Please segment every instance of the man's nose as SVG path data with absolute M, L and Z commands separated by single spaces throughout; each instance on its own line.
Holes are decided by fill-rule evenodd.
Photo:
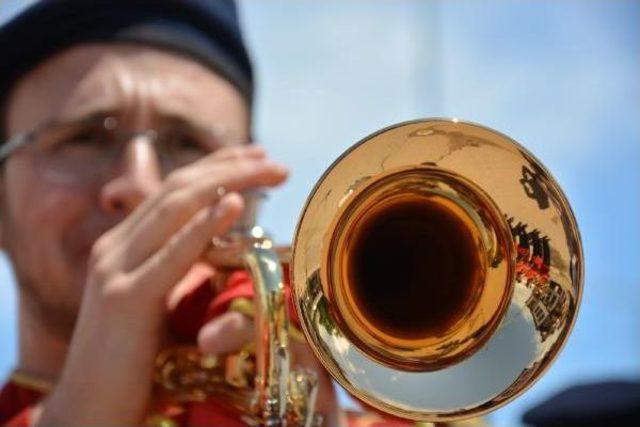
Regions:
M 148 197 L 158 191 L 162 178 L 157 156 L 153 144 L 144 137 L 140 136 L 133 139 L 124 147 L 124 152 L 116 161 L 114 172 L 102 187 L 100 194 L 100 201 L 103 209 L 110 213 L 127 215 Z

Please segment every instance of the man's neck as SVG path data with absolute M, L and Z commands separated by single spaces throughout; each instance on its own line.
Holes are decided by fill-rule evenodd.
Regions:
M 18 367 L 21 371 L 47 379 L 55 380 L 60 374 L 63 367 L 69 346 L 70 336 L 55 330 L 39 308 L 26 295 L 18 295 L 18 316 L 19 346 Z

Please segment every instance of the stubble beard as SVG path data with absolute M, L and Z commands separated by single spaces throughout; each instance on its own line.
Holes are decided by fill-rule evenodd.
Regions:
M 21 309 L 29 311 L 29 315 L 40 324 L 45 331 L 60 340 L 67 341 L 71 340 L 78 316 L 79 306 L 79 302 L 69 296 L 53 295 L 45 290 L 61 289 L 53 283 L 49 283 L 37 282 L 31 279 L 17 277 L 18 297 L 20 301 Z

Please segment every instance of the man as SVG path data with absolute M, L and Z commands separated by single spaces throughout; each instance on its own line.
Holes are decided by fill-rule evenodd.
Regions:
M 154 358 L 167 340 L 167 305 L 184 289 L 215 276 L 215 272 L 197 261 L 213 237 L 226 235 L 243 214 L 245 192 L 282 185 L 287 175 L 286 167 L 270 159 L 263 148 L 250 143 L 252 84 L 251 67 L 240 36 L 235 7 L 231 1 L 136 0 L 88 2 L 81 0 L 57 0 L 38 3 L 5 26 L 0 34 L 3 144 L 1 150 L 3 162 L 0 178 L 1 244 L 13 263 L 18 282 L 19 354 L 14 380 L 7 383 L 0 396 L 0 422 L 16 425 L 138 425 L 150 417 L 153 404 L 152 381 Z M 200 330 L 196 342 L 205 353 L 219 354 L 236 351 L 252 339 L 251 319 L 237 312 L 227 312 L 206 323 Z M 322 372 L 318 408 L 329 425 L 338 425 L 341 417 L 330 379 Z M 202 422 L 228 426 L 239 421 L 215 409 Z M 319 370 L 309 353 L 301 351 L 298 359 Z M 41 395 L 36 383 L 51 383 L 51 391 Z

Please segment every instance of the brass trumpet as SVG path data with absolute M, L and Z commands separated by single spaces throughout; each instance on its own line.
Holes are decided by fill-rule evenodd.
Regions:
M 309 196 L 299 221 L 292 249 L 273 248 L 270 241 L 259 236 L 239 240 L 231 247 L 213 247 L 207 257 L 214 265 L 247 266 L 254 277 L 257 337 L 255 366 L 238 375 L 238 354 L 224 364 L 188 350 L 169 349 L 158 357 L 157 381 L 178 399 L 221 399 L 244 414 L 247 424 L 272 426 L 319 425 L 321 421 L 312 408 L 317 388 L 313 373 L 289 369 L 288 328 L 282 265 L 289 266 L 295 306 L 307 341 L 328 372 L 356 398 L 387 413 L 413 420 L 444 422 L 478 416 L 500 407 L 524 392 L 550 365 L 564 345 L 575 320 L 583 287 L 583 257 L 579 233 L 572 210 L 555 180 L 536 158 L 512 139 L 486 127 L 453 119 L 424 119 L 397 124 L 370 135 L 350 148 L 328 168 Z M 256 374 L 252 386 L 236 378 Z

